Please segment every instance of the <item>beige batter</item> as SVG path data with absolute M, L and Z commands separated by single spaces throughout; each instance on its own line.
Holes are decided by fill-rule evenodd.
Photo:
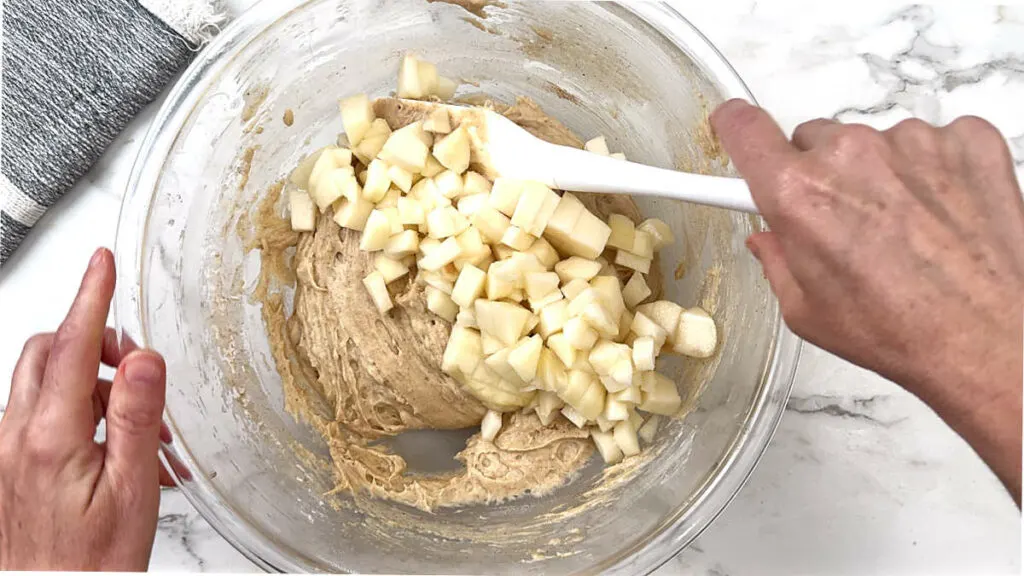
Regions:
M 337 482 L 336 491 L 362 492 L 423 509 L 500 501 L 526 494 L 542 495 L 568 482 L 594 452 L 587 433 L 560 417 L 548 428 L 532 413 L 507 415 L 505 425 L 493 443 L 474 435 L 457 457 L 465 468 L 447 476 L 408 473 L 405 460 L 374 441 L 415 429 L 445 430 L 478 427 L 486 409 L 439 368 L 450 325 L 426 309 L 424 290 L 408 277 L 388 285 L 397 307 L 384 317 L 377 312 L 360 280 L 373 269 L 372 255 L 358 249 L 360 233 L 338 227 L 328 213 L 321 216 L 315 233 L 297 235 L 275 209 L 284 189 L 279 184 L 269 191 L 252 220 L 256 233 L 250 247 L 261 250 L 261 277 L 252 298 L 261 302 L 275 360 L 283 381 L 288 412 L 311 423 L 323 436 L 329 447 Z M 581 140 L 527 99 L 519 99 L 515 105 L 499 111 L 537 136 L 556 143 L 582 147 Z M 639 220 L 637 208 L 627 196 L 580 196 L 599 217 L 618 211 Z M 420 118 L 423 110 L 395 107 L 394 100 L 378 102 L 374 110 L 395 129 Z M 295 285 L 294 312 L 288 317 L 283 295 L 267 288 L 272 285 Z M 655 265 L 648 281 L 656 295 L 660 293 L 661 279 Z

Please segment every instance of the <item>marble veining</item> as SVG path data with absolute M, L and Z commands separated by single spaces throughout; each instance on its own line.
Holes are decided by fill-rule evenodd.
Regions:
M 657 574 L 702 574 L 714 576 L 813 574 L 1019 574 L 1021 529 L 1019 513 L 999 483 L 968 446 L 915 397 L 874 374 L 852 366 L 813 346 L 805 346 L 793 393 L 775 437 L 749 481 L 726 511 L 688 548 L 660 569 Z M 812 117 L 827 117 L 885 128 L 911 115 L 941 125 L 962 114 L 977 114 L 994 122 L 1007 137 L 1021 176 L 1024 169 L 1024 6 L 962 1 L 936 3 L 721 0 L 713 3 L 671 2 L 715 43 L 786 132 Z M 51 330 L 60 322 L 94 246 L 113 244 L 119 204 L 135 155 L 157 107 L 153 104 L 136 119 L 74 191 L 46 215 L 0 276 L 0 400 L 7 397 L 6 387 L 25 338 L 36 332 Z M 258 569 L 215 532 L 177 490 L 164 490 L 151 568 L 156 571 L 252 572 Z M 227 0 L 236 13 L 252 0 Z

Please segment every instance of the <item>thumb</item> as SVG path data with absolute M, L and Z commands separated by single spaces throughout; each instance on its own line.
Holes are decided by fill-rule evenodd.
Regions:
M 106 413 L 106 426 L 107 450 L 106 465 L 123 480 L 133 484 L 138 487 L 158 486 L 159 468 L 158 453 L 164 404 L 166 370 L 164 361 L 160 355 L 151 351 L 142 350 L 130 353 L 121 363 L 113 381 Z

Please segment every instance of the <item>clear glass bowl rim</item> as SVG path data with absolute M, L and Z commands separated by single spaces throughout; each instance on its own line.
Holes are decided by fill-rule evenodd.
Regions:
M 175 84 L 150 125 L 134 163 L 121 206 L 115 242 L 115 257 L 120 276 L 114 302 L 115 322 L 119 337 L 128 323 L 140 327 L 139 334 L 131 334 L 142 347 L 147 345 L 141 294 L 143 254 L 138 238 L 144 238 L 156 184 L 169 150 L 208 89 L 231 60 L 281 18 L 300 8 L 309 0 L 261 0 L 230 23 L 197 56 Z M 769 443 L 779 423 L 792 387 L 800 355 L 801 340 L 789 331 L 776 312 L 776 335 L 770 353 L 770 362 L 744 424 L 715 470 L 690 500 L 689 506 L 679 510 L 656 536 L 631 549 L 623 550 L 613 562 L 593 568 L 601 573 L 650 574 L 685 548 L 723 511 L 746 482 Z M 171 451 L 189 468 L 196 469 L 186 451 L 175 450 L 173 440 L 160 455 L 186 498 L 212 527 L 244 556 L 265 571 L 302 572 L 307 567 L 252 525 L 233 515 L 217 494 L 197 482 L 183 482 L 168 464 L 164 452 Z M 667 2 L 631 2 L 615 2 L 657 29 L 700 66 L 726 96 L 756 100 L 728 61 L 700 31 Z M 174 440 L 180 440 L 172 422 L 170 426 Z M 688 512 L 689 523 L 680 522 L 684 512 Z

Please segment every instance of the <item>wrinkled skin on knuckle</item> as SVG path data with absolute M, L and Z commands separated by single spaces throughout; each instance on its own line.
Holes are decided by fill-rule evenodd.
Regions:
M 108 422 L 108 427 L 116 427 L 119 433 L 134 437 L 150 433 L 154 428 L 160 426 L 161 416 L 159 413 L 151 413 L 147 411 L 137 410 L 127 410 L 120 406 L 112 406 L 107 407 L 106 418 Z
M 833 133 L 823 151 L 826 162 L 839 169 L 863 169 L 864 162 L 876 156 L 885 145 L 884 139 L 878 131 L 863 125 L 846 125 Z

